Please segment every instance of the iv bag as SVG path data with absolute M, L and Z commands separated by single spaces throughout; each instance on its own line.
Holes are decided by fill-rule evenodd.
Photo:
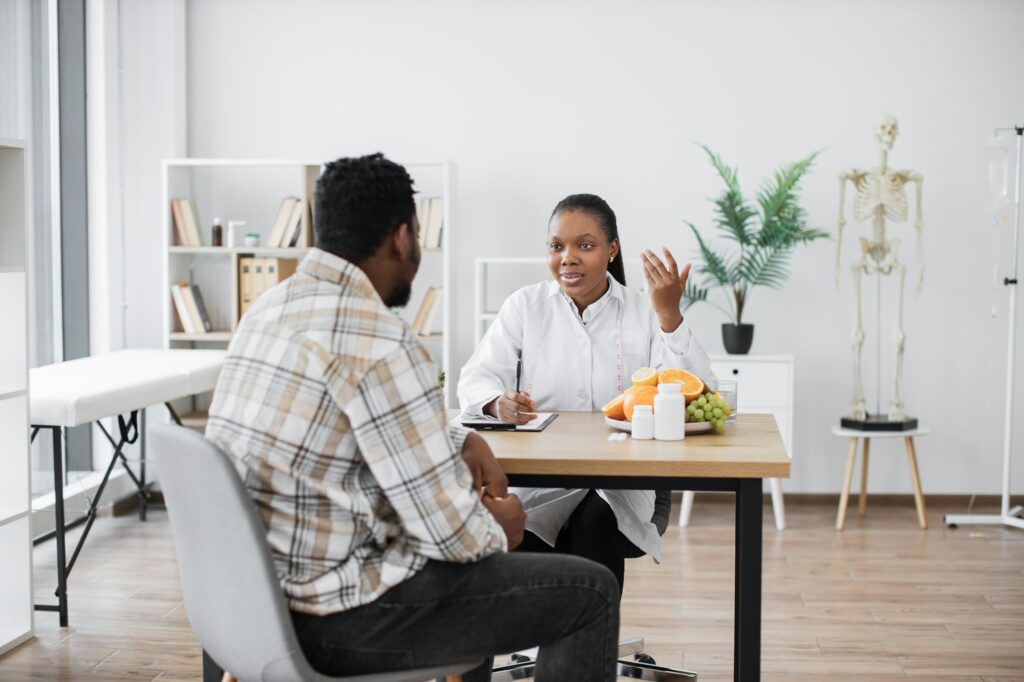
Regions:
M 989 208 L 996 210 L 1010 203 L 1010 175 L 1011 137 L 1006 134 L 996 134 L 986 141 L 987 172 L 989 199 Z

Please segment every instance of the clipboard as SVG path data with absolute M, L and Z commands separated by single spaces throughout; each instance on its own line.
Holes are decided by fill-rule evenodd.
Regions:
M 530 432 L 541 432 L 553 421 L 558 417 L 558 413 L 550 412 L 538 412 L 536 418 L 524 425 L 516 425 L 502 422 L 490 417 L 480 418 L 466 418 L 458 417 L 452 421 L 465 427 L 480 431 L 507 431 Z

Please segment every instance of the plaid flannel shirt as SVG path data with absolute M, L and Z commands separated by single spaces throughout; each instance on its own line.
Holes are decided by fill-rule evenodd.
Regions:
M 323 250 L 312 249 L 293 276 L 261 296 L 243 318 L 231 342 L 209 412 L 206 436 L 231 456 L 262 518 L 290 609 L 324 615 L 368 604 L 421 569 L 428 559 L 468 563 L 507 548 L 505 533 L 473 492 L 470 473 L 460 454 L 467 431 L 447 426 L 436 367 L 407 325 L 386 307 L 361 269 Z

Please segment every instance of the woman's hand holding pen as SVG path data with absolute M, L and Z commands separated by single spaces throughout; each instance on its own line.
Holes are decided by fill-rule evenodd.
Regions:
M 536 404 L 530 397 L 528 393 L 522 392 L 507 391 L 484 407 L 484 413 L 497 418 L 502 422 L 520 425 L 526 424 L 536 418 Z
M 689 263 L 680 272 L 674 258 L 668 249 L 663 247 L 664 264 L 652 250 L 645 250 L 641 255 L 644 272 L 654 309 L 658 316 L 662 330 L 669 333 L 675 331 L 683 321 L 680 304 L 691 268 Z

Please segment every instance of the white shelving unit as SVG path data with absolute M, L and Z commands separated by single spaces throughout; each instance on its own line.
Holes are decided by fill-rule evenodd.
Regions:
M 4 320 L 4 333 L 0 335 L 0 587 L 0 655 L 34 636 L 30 515 L 31 508 L 28 400 L 28 329 L 27 188 L 26 175 L 27 151 L 25 142 L 0 138 L 0 319 Z
M 240 319 L 238 275 L 240 259 L 247 256 L 301 260 L 312 245 L 312 225 L 305 230 L 306 244 L 289 248 L 232 246 L 212 247 L 210 229 L 216 216 L 222 219 L 226 244 L 228 220 L 244 220 L 246 224 L 236 242 L 247 232 L 260 233 L 260 244 L 266 244 L 280 201 L 289 194 L 310 200 L 323 165 L 331 159 L 245 159 L 181 158 L 162 161 L 163 269 L 161 276 L 163 335 L 165 348 L 226 347 Z M 450 170 L 448 162 L 402 163 L 415 180 L 419 196 L 442 197 L 444 210 L 444 225 L 441 248 L 425 250 L 408 307 L 398 313 L 410 323 L 428 287 L 442 287 L 441 328 L 420 337 L 440 369 L 449 375 L 450 359 L 450 261 L 451 215 Z M 214 329 L 211 333 L 186 334 L 177 317 L 170 293 L 170 284 L 185 281 L 200 288 Z M 186 196 L 196 201 L 203 246 L 183 246 L 177 243 L 171 210 L 171 199 Z M 445 404 L 449 404 L 450 386 L 445 382 Z M 193 407 L 201 412 L 204 407 L 201 398 Z

